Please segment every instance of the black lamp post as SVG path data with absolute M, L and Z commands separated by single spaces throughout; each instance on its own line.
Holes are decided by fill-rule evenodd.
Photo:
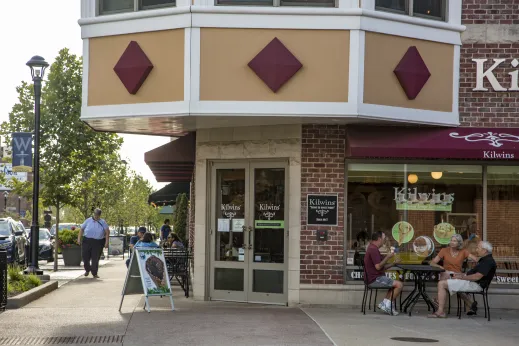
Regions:
M 4 194 L 4 212 L 7 212 L 7 199 L 8 195 L 9 195 L 7 191 L 5 191 Z
M 42 82 L 45 70 L 50 65 L 40 56 L 34 56 L 25 64 L 30 67 L 32 79 L 34 83 L 35 111 L 34 134 L 33 189 L 33 201 L 30 249 L 30 253 L 31 263 L 26 271 L 29 273 L 40 275 L 44 273 L 38 267 L 39 223 L 39 213 L 38 209 L 39 193 L 39 158 L 40 132 L 40 105 Z
M 18 212 L 20 218 L 21 216 L 21 198 L 22 197 L 18 196 Z

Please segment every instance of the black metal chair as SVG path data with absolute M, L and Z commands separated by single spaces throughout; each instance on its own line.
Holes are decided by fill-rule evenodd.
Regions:
M 171 283 L 175 278 L 183 290 L 187 299 L 189 297 L 190 283 L 190 269 L 189 262 L 191 257 L 190 253 L 187 249 L 165 248 L 163 251 L 166 263 L 169 278 Z
M 489 322 L 490 320 L 490 310 L 488 298 L 488 290 L 490 286 L 490 282 L 493 280 L 496 270 L 495 268 L 490 274 L 490 279 L 488 285 L 487 285 L 483 287 L 482 285 L 482 291 L 478 292 L 457 292 L 458 308 L 458 318 L 461 319 L 461 313 L 462 315 L 461 308 L 462 300 L 460 294 L 463 293 L 467 294 L 472 294 L 475 302 L 475 295 L 481 295 L 483 299 L 484 308 L 485 312 L 485 317 Z
M 365 269 L 364 262 L 364 258 L 359 258 L 359 267 L 361 267 L 363 274 L 364 289 L 362 305 L 361 310 L 365 316 L 366 312 L 366 306 L 368 291 L 370 295 L 368 307 L 370 309 L 373 290 L 375 291 L 375 296 L 373 308 L 373 311 L 376 312 L 376 308 L 377 306 L 376 302 L 377 300 L 378 290 L 382 289 L 383 290 L 388 290 L 388 287 L 382 284 L 375 282 L 368 284 L 367 274 Z M 394 289 L 390 287 L 391 293 L 391 315 L 393 312 L 393 297 Z

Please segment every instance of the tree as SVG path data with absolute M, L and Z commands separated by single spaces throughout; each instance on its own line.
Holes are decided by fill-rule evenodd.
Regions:
M 117 153 L 122 143 L 122 139 L 115 134 L 95 132 L 80 120 L 82 80 L 82 59 L 70 53 L 68 49 L 62 49 L 51 67 L 42 93 L 40 157 L 41 197 L 45 206 L 54 206 L 56 210 L 56 229 L 58 230 L 60 209 L 67 205 L 77 205 L 79 196 L 75 191 L 74 184 L 84 176 L 84 172 L 90 172 L 94 174 L 100 170 L 100 163 L 106 161 L 113 153 Z M 17 88 L 19 100 L 9 115 L 9 121 L 3 123 L 0 127 L 0 133 L 9 140 L 12 132 L 32 132 L 34 127 L 34 95 L 31 86 L 26 83 Z M 55 270 L 57 270 L 57 260 L 55 260 Z
M 178 236 L 182 242 L 186 242 L 186 233 L 188 210 L 188 199 L 186 194 L 182 193 L 177 196 L 176 202 L 176 206 L 174 220 L 174 226 L 173 230 Z

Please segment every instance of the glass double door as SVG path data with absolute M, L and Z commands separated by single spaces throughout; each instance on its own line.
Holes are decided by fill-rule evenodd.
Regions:
M 212 164 L 211 203 L 211 286 L 210 296 L 212 300 L 222 300 L 277 304 L 287 304 L 287 268 L 288 230 L 286 220 L 288 215 L 286 187 L 287 186 L 286 164 L 282 162 L 263 163 L 257 162 L 245 162 L 241 163 L 216 163 Z

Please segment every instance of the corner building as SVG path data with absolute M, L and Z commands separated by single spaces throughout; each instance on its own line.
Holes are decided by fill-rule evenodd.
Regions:
M 383 230 L 408 262 L 423 260 L 415 255 L 416 238 L 429 239 L 431 256 L 443 246 L 451 231 L 459 233 L 468 241 L 475 235 L 493 243 L 499 270 L 491 290 L 491 307 L 519 306 L 519 219 L 519 150 L 517 65 L 519 13 L 519 1 L 377 0 L 215 0 L 98 0 L 82 0 L 81 26 L 84 45 L 83 120 L 97 130 L 173 137 L 171 142 L 147 153 L 145 159 L 159 181 L 190 185 L 190 245 L 194 250 L 193 285 L 194 299 L 280 304 L 331 304 L 360 305 L 363 286 L 357 258 L 362 255 L 370 232 Z

